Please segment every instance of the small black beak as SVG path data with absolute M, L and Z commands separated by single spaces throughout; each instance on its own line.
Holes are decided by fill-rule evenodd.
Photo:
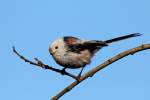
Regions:
M 54 55 L 51 53 L 50 51 L 50 55 Z

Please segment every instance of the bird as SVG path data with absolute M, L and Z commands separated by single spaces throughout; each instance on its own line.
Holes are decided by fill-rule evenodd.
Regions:
M 90 64 L 91 60 L 96 53 L 101 49 L 110 45 L 111 43 L 127 39 L 134 37 L 140 36 L 143 34 L 137 33 L 132 33 L 134 34 L 130 34 L 107 40 L 102 41 L 100 40 L 86 40 L 71 36 L 64 36 L 60 38 L 55 40 L 49 47 L 49 52 L 52 56 L 56 62 L 58 64 L 62 66 L 63 67 L 61 71 L 62 71 L 62 75 L 64 73 L 67 68 L 72 69 L 82 68 L 81 69 L 81 70 L 77 77 L 80 77 L 82 73 L 82 72 L 86 65 Z

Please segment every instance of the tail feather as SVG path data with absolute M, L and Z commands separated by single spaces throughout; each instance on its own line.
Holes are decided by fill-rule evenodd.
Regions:
M 108 46 L 106 42 L 102 41 L 94 40 L 90 40 L 92 41 L 88 41 L 84 42 L 84 46 L 88 46 L 86 47 L 91 46 Z
M 127 39 L 132 37 L 141 36 L 143 34 L 138 33 L 134 33 L 132 34 L 131 34 L 119 37 L 111 39 L 105 41 L 106 43 L 110 43 L 122 40 Z

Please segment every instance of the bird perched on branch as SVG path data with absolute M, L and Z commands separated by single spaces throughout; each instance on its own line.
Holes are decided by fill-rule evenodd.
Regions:
M 49 51 L 50 53 L 53 57 L 56 62 L 60 65 L 64 67 L 62 70 L 62 75 L 66 68 L 74 69 L 79 68 L 81 68 L 81 70 L 78 76 L 79 77 L 80 77 L 83 70 L 85 66 L 91 62 L 91 59 L 97 51 L 98 51 L 102 48 L 107 46 L 111 43 L 126 39 L 133 37 L 139 36 L 143 35 L 139 33 L 133 33 L 135 34 L 131 34 L 115 38 L 103 41 L 95 40 L 83 40 L 76 37 L 69 36 L 65 36 L 61 38 L 54 41 L 49 48 Z

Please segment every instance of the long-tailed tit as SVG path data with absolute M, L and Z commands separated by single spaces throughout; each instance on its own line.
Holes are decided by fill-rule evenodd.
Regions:
M 135 34 L 131 34 L 115 38 L 104 41 L 94 40 L 84 40 L 74 37 L 70 36 L 66 36 L 61 38 L 54 41 L 49 48 L 49 51 L 50 53 L 53 57 L 55 61 L 59 64 L 64 67 L 62 71 L 65 71 L 66 68 L 76 69 L 77 68 L 82 68 L 81 71 L 78 76 L 80 76 L 82 72 L 84 67 L 91 62 L 91 59 L 97 51 L 104 47 L 108 46 L 110 43 L 126 39 L 133 37 L 139 36 L 143 34 L 137 33 L 133 33 Z

